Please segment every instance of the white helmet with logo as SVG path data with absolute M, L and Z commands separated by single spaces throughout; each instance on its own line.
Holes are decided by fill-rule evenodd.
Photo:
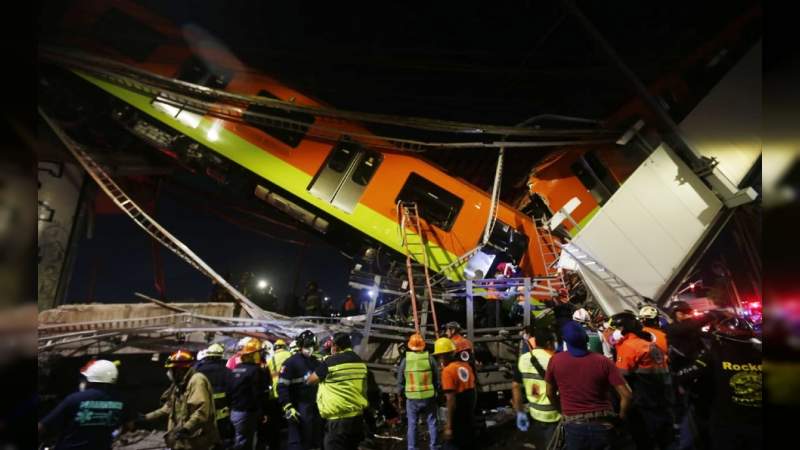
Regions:
M 572 318 L 575 322 L 582 323 L 589 323 L 591 319 L 591 317 L 589 313 L 584 308 L 580 308 L 573 313 Z
M 641 308 L 639 312 L 639 320 L 648 319 L 654 319 L 658 317 L 658 311 L 655 307 L 647 305 Z
M 93 383 L 116 383 L 118 376 L 118 370 L 116 366 L 113 362 L 106 360 L 92 360 L 80 370 L 81 374 L 86 377 L 87 381 Z

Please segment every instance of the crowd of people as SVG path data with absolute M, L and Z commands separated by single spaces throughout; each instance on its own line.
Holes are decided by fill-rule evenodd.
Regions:
M 637 314 L 627 311 L 614 315 L 596 330 L 589 312 L 581 308 L 575 311 L 571 319 L 552 327 L 527 326 L 522 337 L 528 350 L 520 355 L 514 378 L 514 406 L 517 412 L 517 428 L 530 434 L 536 448 L 598 449 L 617 448 L 653 449 L 758 449 L 762 447 L 762 350 L 751 324 L 731 313 L 719 311 L 699 315 L 686 302 L 678 301 L 671 308 L 672 322 L 667 325 L 655 307 L 644 305 Z M 528 400 L 527 412 L 523 406 L 523 398 Z
M 673 322 L 665 326 L 657 308 L 645 306 L 636 314 L 628 311 L 613 315 L 598 328 L 587 310 L 577 309 L 570 320 L 556 321 L 556 325 L 532 324 L 522 332 L 522 350 L 513 371 L 512 405 L 516 413 L 516 425 L 537 449 L 710 449 L 761 448 L 761 350 L 748 323 L 730 314 L 696 315 L 686 302 L 676 302 L 671 311 Z M 166 447 L 174 449 L 355 449 L 372 439 L 375 432 L 375 412 L 381 402 L 379 389 L 365 362 L 353 351 L 350 335 L 338 332 L 320 346 L 313 332 L 306 330 L 290 343 L 246 338 L 238 343 L 235 354 L 226 359 L 224 346 L 216 342 L 196 355 L 183 349 L 172 353 L 164 364 L 171 384 L 161 397 L 161 407 L 146 414 L 133 414 L 114 388 L 118 373 L 117 365 L 105 360 L 93 360 L 80 371 L 84 380 L 79 391 L 67 397 L 39 423 L 39 435 L 58 434 L 58 448 L 111 448 L 113 434 L 167 419 Z M 446 336 L 435 340 L 432 353 L 419 333 L 410 336 L 396 368 L 396 392 L 399 412 L 407 418 L 406 442 L 409 449 L 416 449 L 422 423 L 426 425 L 430 449 L 476 449 L 477 376 L 474 344 L 463 336 L 458 322 L 447 323 Z

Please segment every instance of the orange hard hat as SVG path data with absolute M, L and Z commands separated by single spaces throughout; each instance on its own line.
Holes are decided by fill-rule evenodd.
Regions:
M 182 368 L 186 368 L 191 367 L 195 360 L 193 356 L 189 351 L 181 349 L 171 354 L 168 358 L 165 364 L 165 368 L 171 368 L 175 367 Z
M 261 350 L 261 344 L 259 340 L 254 338 L 252 338 L 245 342 L 240 352 L 243 355 L 258 352 Z
M 472 350 L 470 341 L 466 339 L 462 338 L 462 339 L 455 340 L 453 341 L 455 345 L 456 351 L 457 352 L 466 351 L 470 351 Z
M 407 347 L 413 351 L 422 351 L 425 347 L 425 343 L 423 338 L 420 334 L 416 333 L 411 335 L 408 341 Z

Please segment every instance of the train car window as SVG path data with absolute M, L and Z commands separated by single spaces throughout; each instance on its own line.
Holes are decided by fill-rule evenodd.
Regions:
M 229 83 L 233 74 L 232 70 L 219 66 L 209 64 L 195 55 L 192 55 L 181 67 L 176 77 L 179 80 L 215 89 L 224 89 Z
M 140 62 L 145 61 L 159 45 L 165 41 L 165 37 L 159 32 L 116 8 L 112 8 L 101 16 L 92 28 L 92 33 L 96 39 L 109 46 L 128 57 Z
M 304 113 L 287 111 L 276 108 L 272 108 L 256 105 L 252 105 L 244 112 L 243 117 L 246 122 L 272 136 L 289 146 L 293 148 L 297 147 L 308 131 L 309 127 L 316 120 L 313 115 Z M 296 131 L 288 130 L 281 128 L 268 126 L 264 125 L 264 120 L 270 121 L 270 119 L 260 119 L 255 115 L 259 113 L 265 114 L 300 123 L 292 124 Z M 261 90 L 257 96 L 274 99 L 279 99 L 267 90 Z
M 357 152 L 357 148 L 352 147 L 346 144 L 340 144 L 332 150 L 327 163 L 327 167 L 337 172 L 342 173 L 347 169 L 354 153 Z
M 411 173 L 394 201 L 416 202 L 420 217 L 424 219 L 429 223 L 445 231 L 450 231 L 463 205 L 463 199 L 458 197 L 415 173 Z
M 589 152 L 580 158 L 571 165 L 571 170 L 591 194 L 600 205 L 605 204 L 619 186 L 602 163 L 593 152 Z
M 498 220 L 495 225 L 490 235 L 489 244 L 496 249 L 504 253 L 511 258 L 514 264 L 518 264 L 524 255 L 528 247 L 529 239 L 525 234 L 519 232 L 510 226 Z
M 604 163 L 600 160 L 595 151 L 590 151 L 584 154 L 584 158 L 589 167 L 612 195 L 618 189 L 619 184 L 614 178 Z
M 357 184 L 361 186 L 366 186 L 370 181 L 383 159 L 383 155 L 380 153 L 372 151 L 366 151 L 362 157 L 351 178 Z

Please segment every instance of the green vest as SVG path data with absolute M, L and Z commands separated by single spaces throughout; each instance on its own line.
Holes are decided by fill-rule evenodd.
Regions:
M 271 359 L 267 362 L 272 380 L 272 390 L 271 388 L 272 397 L 276 399 L 278 398 L 278 390 L 277 392 L 279 374 L 283 364 L 291 355 L 289 351 L 282 349 L 275 352 Z
M 535 367 L 531 362 L 531 357 L 536 357 L 543 369 L 546 369 L 551 356 L 545 351 L 541 349 L 534 349 L 533 351 L 520 355 L 518 362 L 518 368 L 522 376 L 525 394 L 529 403 L 529 413 L 533 419 L 542 422 L 552 423 L 560 420 L 560 414 L 550 402 L 546 393 L 546 383 L 541 375 L 540 376 Z
M 367 374 L 367 365 L 360 359 L 356 362 L 346 362 L 328 366 L 327 376 L 320 382 L 317 394 L 317 405 L 322 419 L 333 420 L 354 417 L 362 414 L 368 403 L 366 396 Z M 336 354 L 352 353 L 351 348 Z
M 431 398 L 435 395 L 433 384 L 433 374 L 429 359 L 429 352 L 418 352 L 410 351 L 406 353 L 405 370 L 404 374 L 405 380 L 405 396 L 409 399 L 426 399 Z

